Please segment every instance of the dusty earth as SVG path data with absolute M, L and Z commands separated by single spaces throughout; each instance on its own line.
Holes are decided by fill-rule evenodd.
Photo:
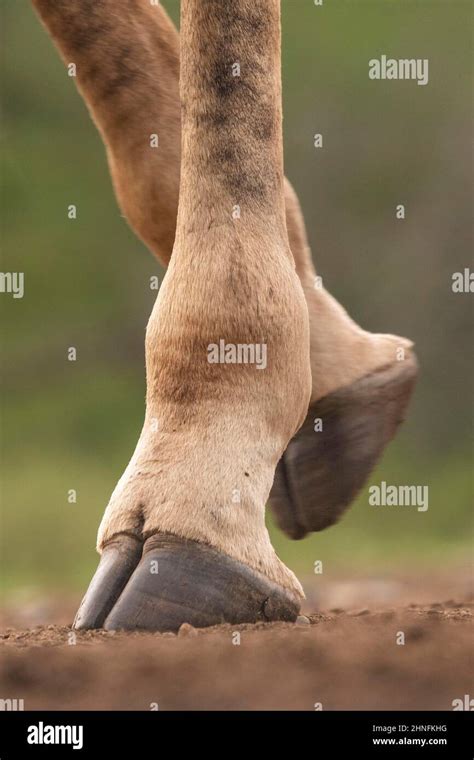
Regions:
M 454 579 L 425 577 L 384 581 L 377 579 L 342 580 L 321 586 L 309 595 L 304 619 L 297 624 L 228 625 L 198 630 L 185 627 L 179 634 L 113 633 L 102 631 L 72 633 L 69 624 L 78 601 L 75 597 L 13 603 L 5 608 L 0 624 L 0 698 L 24 699 L 24 709 L 205 710 L 318 709 L 403 710 L 422 709 L 451 710 L 453 701 L 474 694 L 472 630 L 473 603 L 469 583 L 456 574 L 456 586 L 461 596 L 447 599 L 446 590 L 453 587 Z

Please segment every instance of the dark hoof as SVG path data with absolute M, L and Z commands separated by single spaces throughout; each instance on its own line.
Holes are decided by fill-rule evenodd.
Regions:
M 123 590 L 141 557 L 143 544 L 136 538 L 123 534 L 118 536 L 104 547 L 99 564 L 77 613 L 74 622 L 73 627 L 77 629 L 89 629 L 100 628 Z
M 293 539 L 303 538 L 308 532 L 319 531 L 335 523 L 358 494 L 403 419 L 416 382 L 418 366 L 415 356 L 411 355 L 404 361 L 369 375 L 347 387 L 330 394 L 310 407 L 304 424 L 289 444 L 277 468 L 269 502 L 280 528 Z M 323 429 L 317 433 L 314 429 L 314 421 L 318 418 L 322 419 Z
M 248 623 L 277 620 L 294 621 L 299 613 L 299 602 L 288 592 L 258 572 L 204 544 L 186 540 L 170 535 L 155 535 L 146 541 L 142 558 L 115 606 L 106 619 L 104 627 L 109 630 L 124 629 L 128 630 L 141 629 L 156 631 L 177 631 L 184 622 L 197 627 L 204 627 L 222 623 Z

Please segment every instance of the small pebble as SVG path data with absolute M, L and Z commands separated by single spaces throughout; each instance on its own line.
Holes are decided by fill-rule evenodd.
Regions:
M 181 637 L 194 637 L 198 635 L 196 629 L 191 625 L 187 623 L 183 623 L 180 627 L 178 632 L 178 636 Z
M 162 635 L 163 637 L 172 638 L 170 637 L 174 638 L 175 636 L 176 635 L 172 632 L 164 632 Z M 195 630 L 194 628 L 193 630 Z
M 304 627 L 306 626 L 310 626 L 310 622 L 309 618 L 303 615 L 299 615 L 296 620 L 296 625 Z

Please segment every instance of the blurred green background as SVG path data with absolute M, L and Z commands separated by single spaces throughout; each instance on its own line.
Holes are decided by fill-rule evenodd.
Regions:
M 369 508 L 366 488 L 347 517 L 337 526 L 298 543 L 289 541 L 270 525 L 276 550 L 299 575 L 311 574 L 315 559 L 324 560 L 326 572 L 355 568 L 413 568 L 420 563 L 442 567 L 465 556 L 472 533 L 472 295 L 451 292 L 451 274 L 471 265 L 473 176 L 469 158 L 472 126 L 471 3 L 425 1 L 329 2 L 316 8 L 311 0 L 283 0 L 283 60 L 285 168 L 302 201 L 316 265 L 327 287 L 365 329 L 410 336 L 416 342 L 422 373 L 408 420 L 370 481 L 430 486 L 430 507 L 425 514 L 410 508 Z M 96 564 L 95 535 L 103 509 L 136 444 L 144 413 L 144 330 L 156 293 L 149 289 L 149 276 L 164 273 L 126 224 L 114 200 L 102 143 L 72 80 L 27 0 L 7 0 L 3 6 L 6 42 L 3 63 L 3 271 L 25 272 L 25 298 L 1 294 L 2 329 L 2 581 L 5 591 L 27 587 L 84 589 Z M 429 58 L 429 85 L 422 87 L 411 81 L 374 82 L 368 79 L 368 59 L 381 56 Z M 169 0 L 163 3 L 177 23 L 179 3 Z M 323 133 L 324 149 L 313 148 L 314 133 Z M 406 205 L 406 220 L 395 219 L 395 206 Z M 77 221 L 67 219 L 67 205 L 78 206 Z M 67 361 L 67 347 L 77 347 L 77 362 Z M 68 503 L 68 489 L 77 489 L 77 503 Z

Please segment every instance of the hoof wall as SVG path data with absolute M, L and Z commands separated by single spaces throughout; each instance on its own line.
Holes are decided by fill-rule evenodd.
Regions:
M 169 535 L 160 534 L 147 539 L 142 558 L 119 599 L 105 621 L 104 627 L 109 630 L 123 629 L 128 630 L 177 631 L 184 622 L 196 628 L 223 623 L 235 624 L 277 620 L 295 621 L 299 612 L 299 602 L 291 594 L 256 571 L 206 545 Z
M 118 599 L 140 559 L 142 554 L 142 542 L 137 539 L 127 535 L 119 535 L 104 547 L 98 567 L 78 610 L 73 625 L 74 629 L 90 629 L 101 628 L 107 616 Z
M 312 405 L 303 426 L 289 444 L 277 468 L 269 502 L 279 527 L 292 538 L 299 539 L 313 531 L 319 531 L 335 523 L 360 491 L 379 459 L 386 445 L 393 437 L 404 416 L 416 382 L 418 367 L 415 355 L 410 355 L 406 360 L 365 377 L 349 386 L 331 394 Z M 314 429 L 314 421 L 318 418 L 322 419 L 323 429 L 317 433 Z

